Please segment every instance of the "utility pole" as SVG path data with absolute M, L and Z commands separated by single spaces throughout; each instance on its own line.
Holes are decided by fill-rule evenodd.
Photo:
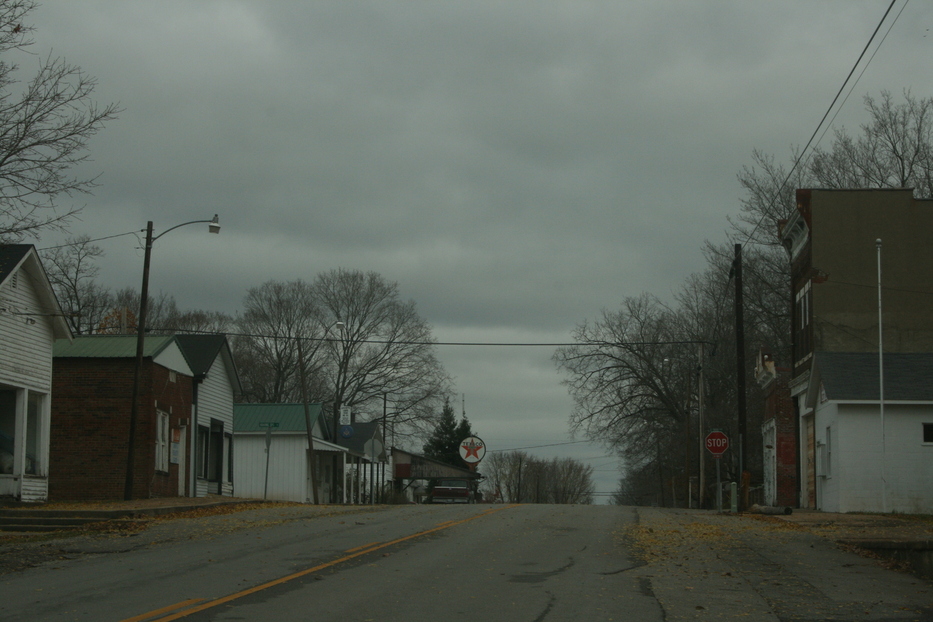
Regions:
M 297 337 L 297 344 L 301 389 L 301 394 L 303 405 L 308 444 L 309 473 L 311 478 L 312 500 L 314 505 L 318 505 L 319 501 L 316 468 L 316 457 L 313 438 L 313 424 L 311 418 L 307 395 L 305 360 L 304 357 L 301 337 Z
M 744 318 L 743 308 L 744 308 L 742 277 L 742 244 L 734 244 L 735 256 L 733 267 L 735 279 L 735 319 L 737 367 L 736 371 L 738 412 L 739 460 L 739 475 L 741 479 L 743 503 L 740 508 L 744 510 L 744 500 L 747 494 L 747 479 L 745 475 L 748 453 L 746 427 L 746 400 L 745 367 Z
M 704 422 L 704 367 L 705 363 L 704 352 L 704 344 L 700 342 L 699 347 L 698 390 L 698 456 L 699 460 L 698 493 L 698 508 L 703 509 L 705 486 L 705 462 L 704 441 L 705 437 Z

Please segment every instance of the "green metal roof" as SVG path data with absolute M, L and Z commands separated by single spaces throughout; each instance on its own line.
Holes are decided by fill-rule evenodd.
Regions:
M 65 339 L 56 340 L 53 351 L 53 356 L 63 358 L 134 358 L 136 354 L 137 335 L 91 335 L 75 337 L 71 342 Z M 171 335 L 147 336 L 144 345 L 144 357 L 153 357 L 157 355 L 174 341 L 175 337 Z
M 276 432 L 297 432 L 306 433 L 307 429 L 305 422 L 304 408 L 303 404 L 234 404 L 234 432 L 265 432 L 266 427 L 259 425 L 263 423 L 279 423 L 278 427 L 271 428 Z M 316 421 L 321 415 L 322 409 L 320 404 L 308 404 L 312 421 Z

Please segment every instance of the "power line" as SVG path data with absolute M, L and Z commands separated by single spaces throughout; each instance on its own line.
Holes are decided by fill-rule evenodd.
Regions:
M 118 234 L 111 235 L 93 239 L 77 241 L 69 243 L 37 249 L 39 251 L 44 251 L 67 247 L 76 246 L 83 244 L 105 240 L 130 235 L 138 236 L 139 231 L 131 231 Z
M 591 442 L 587 440 L 581 440 L 579 441 L 575 441 L 556 443 L 540 445 L 521 447 L 516 448 L 504 449 L 489 450 L 490 453 L 496 452 L 517 451 L 522 450 L 566 445 Z
M 768 210 L 764 213 L 748 236 L 743 246 L 749 242 L 766 218 L 768 213 L 780 196 L 792 175 L 799 165 L 829 115 L 832 111 L 840 96 L 870 47 L 884 22 L 893 8 L 897 0 L 892 0 L 852 68 L 812 134 L 806 145 L 799 155 L 785 178 L 773 196 L 768 206 Z
M 752 239 L 784 192 L 788 182 L 796 171 L 821 128 L 832 111 L 852 77 L 897 1 L 892 0 L 865 46 L 812 134 L 805 147 L 801 150 L 788 173 L 775 191 L 762 214 L 749 234 L 741 245 L 743 249 Z M 721 299 L 724 300 L 728 296 L 729 286 L 735 270 L 735 262 L 733 259 L 732 268 L 724 285 Z M 853 89 L 873 59 L 881 44 L 878 47 L 872 55 L 852 87 Z M 904 6 L 895 18 L 881 42 L 883 43 L 894 24 L 900 16 L 906 6 L 906 1 Z M 832 124 L 842 107 L 840 106 L 825 130 L 824 134 Z M 848 100 L 849 95 L 846 95 L 843 104 Z
M 471 347 L 547 347 L 604 346 L 608 347 L 639 346 L 681 345 L 703 343 L 714 345 L 710 342 L 694 340 L 642 341 L 615 342 L 447 342 L 419 340 L 352 339 L 353 344 L 402 345 L 458 346 Z M 309 337 L 290 335 L 276 335 L 227 331 L 200 330 L 190 329 L 178 329 L 170 327 L 149 327 L 146 332 L 161 333 L 176 333 L 217 334 L 221 332 L 226 335 L 237 337 L 265 339 L 280 339 L 312 341 L 330 343 L 344 343 L 348 340 L 337 337 Z

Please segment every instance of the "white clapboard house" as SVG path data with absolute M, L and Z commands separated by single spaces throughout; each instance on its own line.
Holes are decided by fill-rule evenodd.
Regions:
M 56 339 L 72 339 L 72 335 L 35 248 L 30 244 L 0 245 L 0 497 L 29 502 L 46 501 L 48 496 L 49 443 L 52 389 L 53 345 Z

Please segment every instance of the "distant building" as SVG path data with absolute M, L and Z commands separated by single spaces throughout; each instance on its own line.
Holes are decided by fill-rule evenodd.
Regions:
M 302 502 L 311 502 L 315 499 L 312 484 L 312 468 L 316 478 L 318 503 L 340 503 L 355 502 L 352 478 L 360 475 L 360 468 L 365 459 L 363 453 L 322 438 L 329 436 L 321 404 L 308 404 L 314 445 L 314 462 L 309 459 L 307 428 L 304 404 L 236 404 L 234 423 L 234 451 L 237 457 L 235 465 L 236 495 L 240 497 Z M 357 424 L 365 429 L 369 429 L 368 424 Z

